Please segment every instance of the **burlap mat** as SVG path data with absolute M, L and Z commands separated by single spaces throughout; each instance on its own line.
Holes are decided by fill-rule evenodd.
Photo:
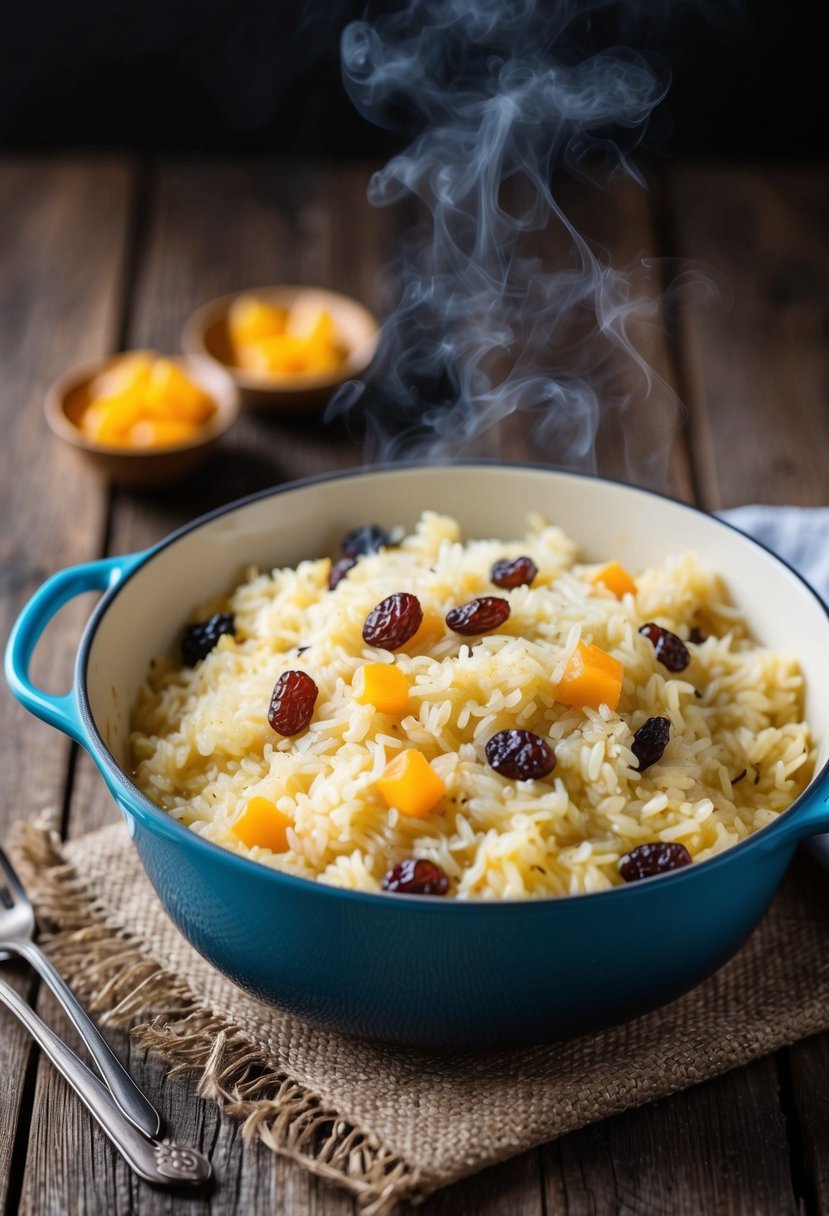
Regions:
M 217 1102 L 228 1115 L 244 1121 L 244 1134 L 351 1189 L 368 1213 L 388 1213 L 400 1201 L 414 1202 L 461 1177 L 583 1125 L 675 1092 L 829 1026 L 829 880 L 810 858 L 800 860 L 763 921 L 737 957 L 695 991 L 662 1010 L 615 1029 L 564 1043 L 508 1052 L 443 1057 L 379 1048 L 312 1027 L 246 996 L 199 957 L 164 916 L 122 824 L 62 846 L 42 825 L 21 828 L 16 855 L 37 905 L 47 950 L 80 997 L 110 1025 L 133 1025 L 140 1041 L 176 1066 L 200 1071 L 200 1096 Z

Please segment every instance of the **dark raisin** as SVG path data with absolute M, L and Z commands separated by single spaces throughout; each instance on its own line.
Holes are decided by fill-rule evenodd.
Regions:
M 387 532 L 376 524 L 364 524 L 353 529 L 343 538 L 340 544 L 341 551 L 344 556 L 353 558 L 378 552 L 390 544 L 390 538 Z
M 332 564 L 329 574 L 328 585 L 329 590 L 334 590 L 341 581 L 356 564 L 357 558 L 349 556 L 338 560 Z
M 689 640 L 692 644 L 699 645 L 706 641 L 706 635 L 703 634 L 697 626 L 691 628 L 689 635 Z
M 631 748 L 637 759 L 639 771 L 643 771 L 660 760 L 669 741 L 670 733 L 670 721 L 666 717 L 650 717 L 635 733 Z
M 680 638 L 668 630 L 652 622 L 647 622 L 638 631 L 647 638 L 653 644 L 656 659 L 671 672 L 682 672 L 690 663 L 691 657 L 687 648 Z
M 619 872 L 626 883 L 665 873 L 692 863 L 692 858 L 685 846 L 679 843 L 653 842 L 638 846 L 622 857 L 619 862 Z
M 532 559 L 527 556 L 520 556 L 514 559 L 502 559 L 494 563 L 491 569 L 490 577 L 492 582 L 499 587 L 508 589 L 531 584 L 539 571 Z
M 530 731 L 519 729 L 509 729 L 498 732 L 489 739 L 485 748 L 487 762 L 500 775 L 517 780 L 526 780 L 543 778 L 553 771 L 556 761 L 554 752 L 544 740 Z
M 292 736 L 303 730 L 311 721 L 319 690 L 314 680 L 306 672 L 298 670 L 289 670 L 280 675 L 274 688 L 268 712 L 268 720 L 272 728 L 281 735 Z
M 446 875 L 438 865 L 426 859 L 406 859 L 395 866 L 383 876 L 381 883 L 382 889 L 387 891 L 413 895 L 445 895 L 449 889 L 449 881 Z
M 747 773 L 747 769 L 744 768 L 737 776 L 732 779 L 731 784 L 733 786 L 740 782 L 746 777 Z
M 507 620 L 510 615 L 510 604 L 500 597 L 483 596 L 451 609 L 446 616 L 446 623 L 453 631 L 468 637 L 486 633 L 497 628 Z
M 221 636 L 226 634 L 235 635 L 235 618 L 229 614 L 214 613 L 208 620 L 191 625 L 185 629 L 181 643 L 181 654 L 184 665 L 192 667 L 213 649 Z
M 392 651 L 401 647 L 416 633 L 423 619 L 423 612 L 418 598 L 410 593 L 402 592 L 391 595 L 375 606 L 367 616 L 362 632 L 363 639 L 367 644 Z

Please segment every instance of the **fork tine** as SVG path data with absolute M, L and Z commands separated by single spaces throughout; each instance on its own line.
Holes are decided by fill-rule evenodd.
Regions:
M 29 903 L 25 890 L 8 856 L 0 846 L 0 877 L 5 878 L 5 885 L 11 900 Z

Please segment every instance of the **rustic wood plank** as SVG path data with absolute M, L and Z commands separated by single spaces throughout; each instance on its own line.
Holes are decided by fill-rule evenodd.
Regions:
M 787 1133 L 777 1099 L 775 1060 L 770 1057 L 701 1086 L 570 1135 L 542 1150 L 548 1216 L 617 1216 L 638 1213 L 669 1213 L 673 1216 L 696 1216 L 700 1213 L 734 1216 L 771 1213 L 796 1216 L 797 1206 L 789 1181 Z
M 460 1213 L 468 1216 L 547 1216 L 541 1186 L 540 1162 L 537 1152 L 528 1152 L 463 1180 L 437 1193 L 418 1210 L 430 1216 L 455 1216 Z
M 0 169 L 0 261 L 4 272 L 0 306 L 0 365 L 4 369 L 0 406 L 6 476 L 0 482 L 0 514 L 3 520 L 0 554 L 0 630 L 5 638 L 17 613 L 39 584 L 57 568 L 97 556 L 105 518 L 106 491 L 50 434 L 42 417 L 41 400 L 50 381 L 72 363 L 107 351 L 118 323 L 130 171 L 122 162 L 72 160 L 4 160 Z M 70 750 L 66 740 L 30 716 L 8 695 L 0 699 L 0 766 L 4 775 L 4 796 L 0 806 L 0 839 L 5 837 L 12 823 L 49 806 L 61 812 Z M 4 1010 L 0 1015 L 0 1074 L 4 1079 L 0 1101 L 0 1209 L 20 1182 L 10 1170 L 28 1121 L 28 1109 L 17 1128 L 22 1093 L 37 1059 L 25 1034 Z M 63 691 L 70 685 L 72 658 L 88 604 L 68 605 L 44 637 L 33 667 L 34 677 L 52 691 Z M 29 974 L 24 968 L 4 967 L 3 976 L 28 995 L 34 991 Z
M 395 235 L 390 223 L 364 224 L 366 170 L 357 167 L 335 172 L 321 169 L 292 175 L 268 167 L 162 166 L 151 184 L 126 332 L 126 345 L 176 350 L 183 321 L 201 302 L 225 291 L 273 282 L 311 282 L 349 291 L 376 308 L 381 287 L 373 272 L 391 257 Z M 359 462 L 361 449 L 347 444 L 343 433 L 320 434 L 319 419 L 269 419 L 258 416 L 243 417 L 223 456 L 187 483 L 153 495 L 115 492 L 110 530 L 111 551 L 137 550 L 210 507 L 278 481 Z M 195 1083 L 184 1078 L 166 1079 L 160 1066 L 137 1052 L 126 1036 L 118 1036 L 119 1049 L 137 1080 L 166 1104 L 177 1128 L 200 1112 L 191 1134 L 202 1149 L 210 1152 L 220 1182 L 210 1199 L 198 1201 L 213 1214 L 265 1210 L 341 1216 L 354 1210 L 349 1196 L 257 1146 L 242 1151 L 238 1127 L 195 1096 Z M 131 1186 L 104 1138 L 67 1119 L 61 1152 L 84 1154 L 84 1176 L 98 1180 L 82 1197 L 87 1212 L 112 1212 L 128 1193 L 131 1211 L 167 1211 L 157 1193 Z M 114 818 L 113 805 L 89 759 L 81 755 L 77 768 L 69 825 L 73 836 Z M 36 1189 L 34 1167 L 28 1171 L 25 1199 L 32 1212 L 61 1212 L 61 1178 L 41 1165 Z M 61 1082 L 53 1077 L 39 1096 L 34 1118 L 40 1135 L 40 1111 L 56 1100 Z M 203 1210 L 192 1200 L 193 1212 Z
M 212 1157 L 216 1184 L 199 1192 L 164 1192 L 137 1181 L 100 1128 L 54 1069 L 46 1062 L 40 1071 L 29 1158 L 19 1210 L 22 1216 L 123 1216 L 206 1216 L 220 1212 L 267 1212 L 282 1216 L 353 1216 L 354 1206 L 349 1196 L 274 1155 L 258 1141 L 242 1147 L 240 1123 L 219 1117 L 214 1106 L 198 1099 L 194 1078 L 178 1077 L 173 1084 L 165 1080 L 165 1065 L 132 1048 L 129 1066 L 158 1106 L 168 1130 L 183 1143 L 198 1144 Z M 50 995 L 40 1002 L 41 1015 L 73 1046 L 79 1047 L 73 1029 Z M 123 1056 L 127 1035 L 107 1032 L 108 1041 Z
M 694 453 L 704 506 L 713 510 L 750 501 L 805 504 L 827 503 L 826 455 L 829 450 L 829 414 L 825 407 L 825 387 L 829 362 L 825 339 L 825 302 L 829 288 L 829 250 L 826 218 L 829 213 L 829 174 L 824 168 L 764 170 L 749 168 L 678 167 L 671 176 L 677 253 L 709 274 L 719 297 L 703 294 L 685 310 L 682 332 Z
M 829 445 L 829 419 L 825 399 L 826 374 L 825 307 L 829 282 L 829 179 L 825 168 L 767 170 L 679 167 L 672 176 L 677 251 L 685 258 L 708 266 L 720 288 L 720 300 L 701 301 L 685 311 L 682 342 L 687 368 L 695 466 L 705 506 L 714 509 L 752 500 L 817 506 L 829 501 L 825 471 Z M 829 1211 L 827 1094 L 829 1035 L 797 1045 L 779 1059 L 793 1105 L 789 1118 L 793 1177 L 811 1210 Z
M 792 1144 L 793 1174 L 802 1191 L 807 1211 L 824 1216 L 829 1212 L 829 1035 L 824 1034 L 801 1041 L 782 1054 L 779 1062 L 784 1087 L 790 1094 L 793 1106 L 790 1116 L 789 1136 Z
M 569 180 L 553 181 L 553 194 L 567 224 L 555 220 L 530 244 L 548 275 L 584 264 L 584 281 L 592 284 L 571 328 L 582 346 L 580 357 L 587 369 L 584 380 L 596 394 L 595 441 L 582 453 L 567 444 L 568 424 L 554 404 L 544 415 L 509 418 L 501 428 L 499 454 L 516 459 L 530 459 L 592 471 L 689 500 L 693 489 L 683 425 L 684 415 L 679 396 L 665 300 L 666 282 L 654 212 L 663 203 L 660 181 L 655 174 L 647 189 L 628 176 L 601 187 Z M 598 332 L 604 316 L 615 308 L 620 316 L 611 326 L 614 340 Z M 570 355 L 568 351 L 559 358 L 566 371 Z M 549 354 L 550 368 L 556 367 L 556 351 Z M 545 366 L 545 354 L 539 353 L 539 367 Z M 572 225 L 577 236 L 571 236 L 566 225 Z

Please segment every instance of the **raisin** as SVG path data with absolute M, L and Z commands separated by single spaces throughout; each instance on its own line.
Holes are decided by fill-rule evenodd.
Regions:
M 185 666 L 192 667 L 213 649 L 221 636 L 227 634 L 235 636 L 235 618 L 229 614 L 214 613 L 208 620 L 190 625 L 185 629 L 181 643 L 181 657 Z
M 329 574 L 328 585 L 329 590 L 334 590 L 341 581 L 356 564 L 357 558 L 348 556 L 340 559 L 332 564 Z
M 508 589 L 531 584 L 538 573 L 538 568 L 529 556 L 520 556 L 514 559 L 502 559 L 494 563 L 491 569 L 490 577 L 492 582 L 499 587 Z
M 401 647 L 416 633 L 423 619 L 423 612 L 418 598 L 410 593 L 402 592 L 391 595 L 375 606 L 367 616 L 362 632 L 363 639 L 367 644 L 392 651 Z
M 691 628 L 689 635 L 689 640 L 692 644 L 699 645 L 706 641 L 706 635 L 703 634 L 697 626 Z
M 530 731 L 521 729 L 509 729 L 498 732 L 489 739 L 485 748 L 487 762 L 499 775 L 518 780 L 526 780 L 543 778 L 553 771 L 556 761 L 554 752 L 544 740 Z
M 689 664 L 691 660 L 690 652 L 680 638 L 668 630 L 652 622 L 648 622 L 642 625 L 638 631 L 653 644 L 656 659 L 671 672 L 682 672 Z
M 341 551 L 344 556 L 354 558 L 378 552 L 390 544 L 390 538 L 387 532 L 375 524 L 364 524 L 353 529 L 343 538 L 340 544 Z
M 298 670 L 289 670 L 280 675 L 274 688 L 268 712 L 268 720 L 272 728 L 281 735 L 292 736 L 303 730 L 311 721 L 319 690 L 314 680 L 306 672 Z
M 747 769 L 744 768 L 738 775 L 731 780 L 732 787 L 741 781 L 746 777 L 747 773 Z
M 483 634 L 497 628 L 507 620 L 510 615 L 510 606 L 508 601 L 499 597 L 483 596 L 451 609 L 446 616 L 446 623 L 453 631 L 466 636 Z
M 685 846 L 679 843 L 653 842 L 638 846 L 622 857 L 619 862 L 619 872 L 626 883 L 665 873 L 692 863 L 692 858 Z
M 396 865 L 384 875 L 381 881 L 382 890 L 413 895 L 445 895 L 449 888 L 449 881 L 446 875 L 438 865 L 426 859 L 406 859 Z
M 660 760 L 668 743 L 670 735 L 670 721 L 666 717 L 650 717 L 635 733 L 631 748 L 637 759 L 639 771 L 643 771 Z

